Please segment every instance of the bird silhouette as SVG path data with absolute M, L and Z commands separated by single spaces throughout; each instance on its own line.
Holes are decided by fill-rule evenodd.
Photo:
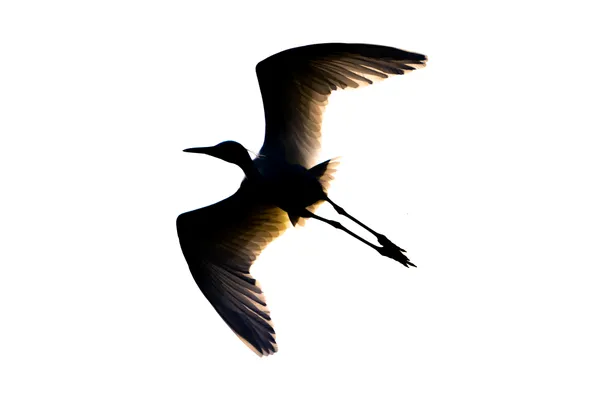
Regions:
M 233 141 L 226 141 L 211 147 L 190 148 L 183 151 L 210 155 L 236 165 L 243 170 L 245 177 L 236 193 L 218 203 L 182 214 L 177 219 L 177 229 L 182 251 L 197 285 L 218 313 L 243 342 L 259 355 L 269 355 L 277 351 L 275 333 L 263 293 L 258 283 L 250 274 L 250 267 L 266 246 L 292 225 L 303 224 L 307 218 L 317 219 L 345 232 L 386 256 L 406 266 L 414 266 L 406 256 L 405 251 L 349 214 L 326 195 L 338 163 L 335 159 L 316 164 L 320 146 L 322 112 L 332 91 L 368 85 L 391 75 L 401 75 L 425 65 L 427 56 L 390 47 L 366 44 L 327 43 L 289 49 L 271 56 L 257 64 L 256 69 L 263 101 L 266 124 L 265 141 L 257 157 L 253 159 L 242 145 Z M 354 233 L 338 222 L 315 215 L 315 209 L 324 202 L 330 203 L 337 213 L 352 220 L 375 236 L 379 246 Z

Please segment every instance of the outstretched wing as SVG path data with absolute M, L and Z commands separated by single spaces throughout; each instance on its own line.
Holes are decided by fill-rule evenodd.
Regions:
M 272 157 L 284 157 L 287 162 L 310 168 L 315 164 L 320 149 L 321 123 L 323 109 L 331 92 L 337 89 L 354 88 L 371 83 L 377 79 L 384 79 L 391 75 L 400 75 L 425 65 L 426 56 L 394 48 L 376 45 L 359 44 L 327 43 L 289 49 L 274 55 L 260 62 L 256 67 L 256 71 L 262 95 L 266 124 L 265 140 L 260 154 Z
M 258 283 L 250 274 L 250 267 L 263 249 L 289 226 L 289 219 L 284 211 L 276 207 L 263 204 L 255 197 L 249 185 L 244 185 L 232 196 L 216 204 L 180 215 L 177 220 L 177 229 L 182 250 L 196 283 L 218 313 L 234 332 L 253 350 L 259 355 L 268 355 L 277 351 L 274 331 L 263 293 Z

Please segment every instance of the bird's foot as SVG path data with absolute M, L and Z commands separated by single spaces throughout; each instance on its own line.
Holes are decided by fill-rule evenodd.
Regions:
M 405 254 L 405 250 L 396 245 L 388 239 L 383 235 L 378 235 L 378 241 L 383 246 L 377 249 L 380 254 L 387 257 L 397 261 L 402 264 L 406 267 L 412 266 L 416 267 L 408 258 Z
M 377 235 L 378 242 L 384 247 L 388 247 L 396 249 L 402 252 L 406 252 L 405 250 L 396 245 L 392 242 L 384 235 Z

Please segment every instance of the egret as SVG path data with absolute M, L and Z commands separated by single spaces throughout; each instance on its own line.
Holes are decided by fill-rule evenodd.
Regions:
M 423 55 L 385 46 L 364 44 L 325 43 L 289 49 L 271 56 L 257 64 L 256 70 L 263 102 L 266 124 L 264 144 L 254 160 L 242 145 L 233 141 L 226 141 L 211 147 L 190 148 L 183 151 L 209 155 L 237 165 L 243 170 L 245 177 L 236 193 L 216 204 L 181 214 L 177 219 L 177 229 L 181 248 L 195 282 L 217 312 L 244 343 L 260 356 L 277 352 L 275 333 L 263 293 L 258 283 L 250 274 L 250 267 L 266 246 L 288 228 L 311 218 L 319 220 L 345 232 L 383 255 L 399 262 L 405 266 L 414 266 L 406 256 L 405 251 L 349 214 L 328 197 L 327 190 L 338 163 L 335 159 L 316 164 L 320 146 L 322 112 L 332 91 L 368 85 L 392 75 L 401 75 L 425 65 L 427 58 Z M 374 235 L 380 246 L 374 244 L 353 232 L 338 222 L 315 215 L 316 206 L 329 202 L 339 214 L 350 219 Z

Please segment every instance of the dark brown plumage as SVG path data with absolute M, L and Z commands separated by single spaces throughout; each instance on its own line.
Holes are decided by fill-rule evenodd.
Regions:
M 308 169 L 316 163 L 320 147 L 322 114 L 331 92 L 338 89 L 357 88 L 386 78 L 390 75 L 401 75 L 426 65 L 426 56 L 384 46 L 361 44 L 328 43 L 307 46 L 286 50 L 269 57 L 258 64 L 256 70 L 263 100 L 266 125 L 265 141 L 260 153 L 280 157 L 284 156 L 288 163 L 302 165 Z
M 398 246 L 352 217 L 327 197 L 327 189 L 337 165 L 336 161 L 329 160 L 315 166 L 320 148 L 322 111 L 332 90 L 358 87 L 395 74 L 400 75 L 425 65 L 426 56 L 389 47 L 364 44 L 329 43 L 307 46 L 283 51 L 260 62 L 256 69 L 262 95 L 266 122 L 265 140 L 258 157 L 253 160 L 239 143 L 228 141 L 212 147 L 189 149 L 185 151 L 207 154 L 240 166 L 246 175 L 239 190 L 232 196 L 216 204 L 180 215 L 177 220 L 177 228 L 182 250 L 196 283 L 218 313 L 236 334 L 259 355 L 268 355 L 277 351 L 273 326 L 263 293 L 255 279 L 250 274 L 250 267 L 266 246 L 290 226 L 309 218 L 318 219 L 346 232 L 379 252 L 407 266 L 413 265 Z M 325 219 L 314 214 L 317 205 L 325 201 L 331 203 L 338 213 L 351 219 L 375 235 L 381 247 L 373 244 L 355 234 L 337 222 Z

